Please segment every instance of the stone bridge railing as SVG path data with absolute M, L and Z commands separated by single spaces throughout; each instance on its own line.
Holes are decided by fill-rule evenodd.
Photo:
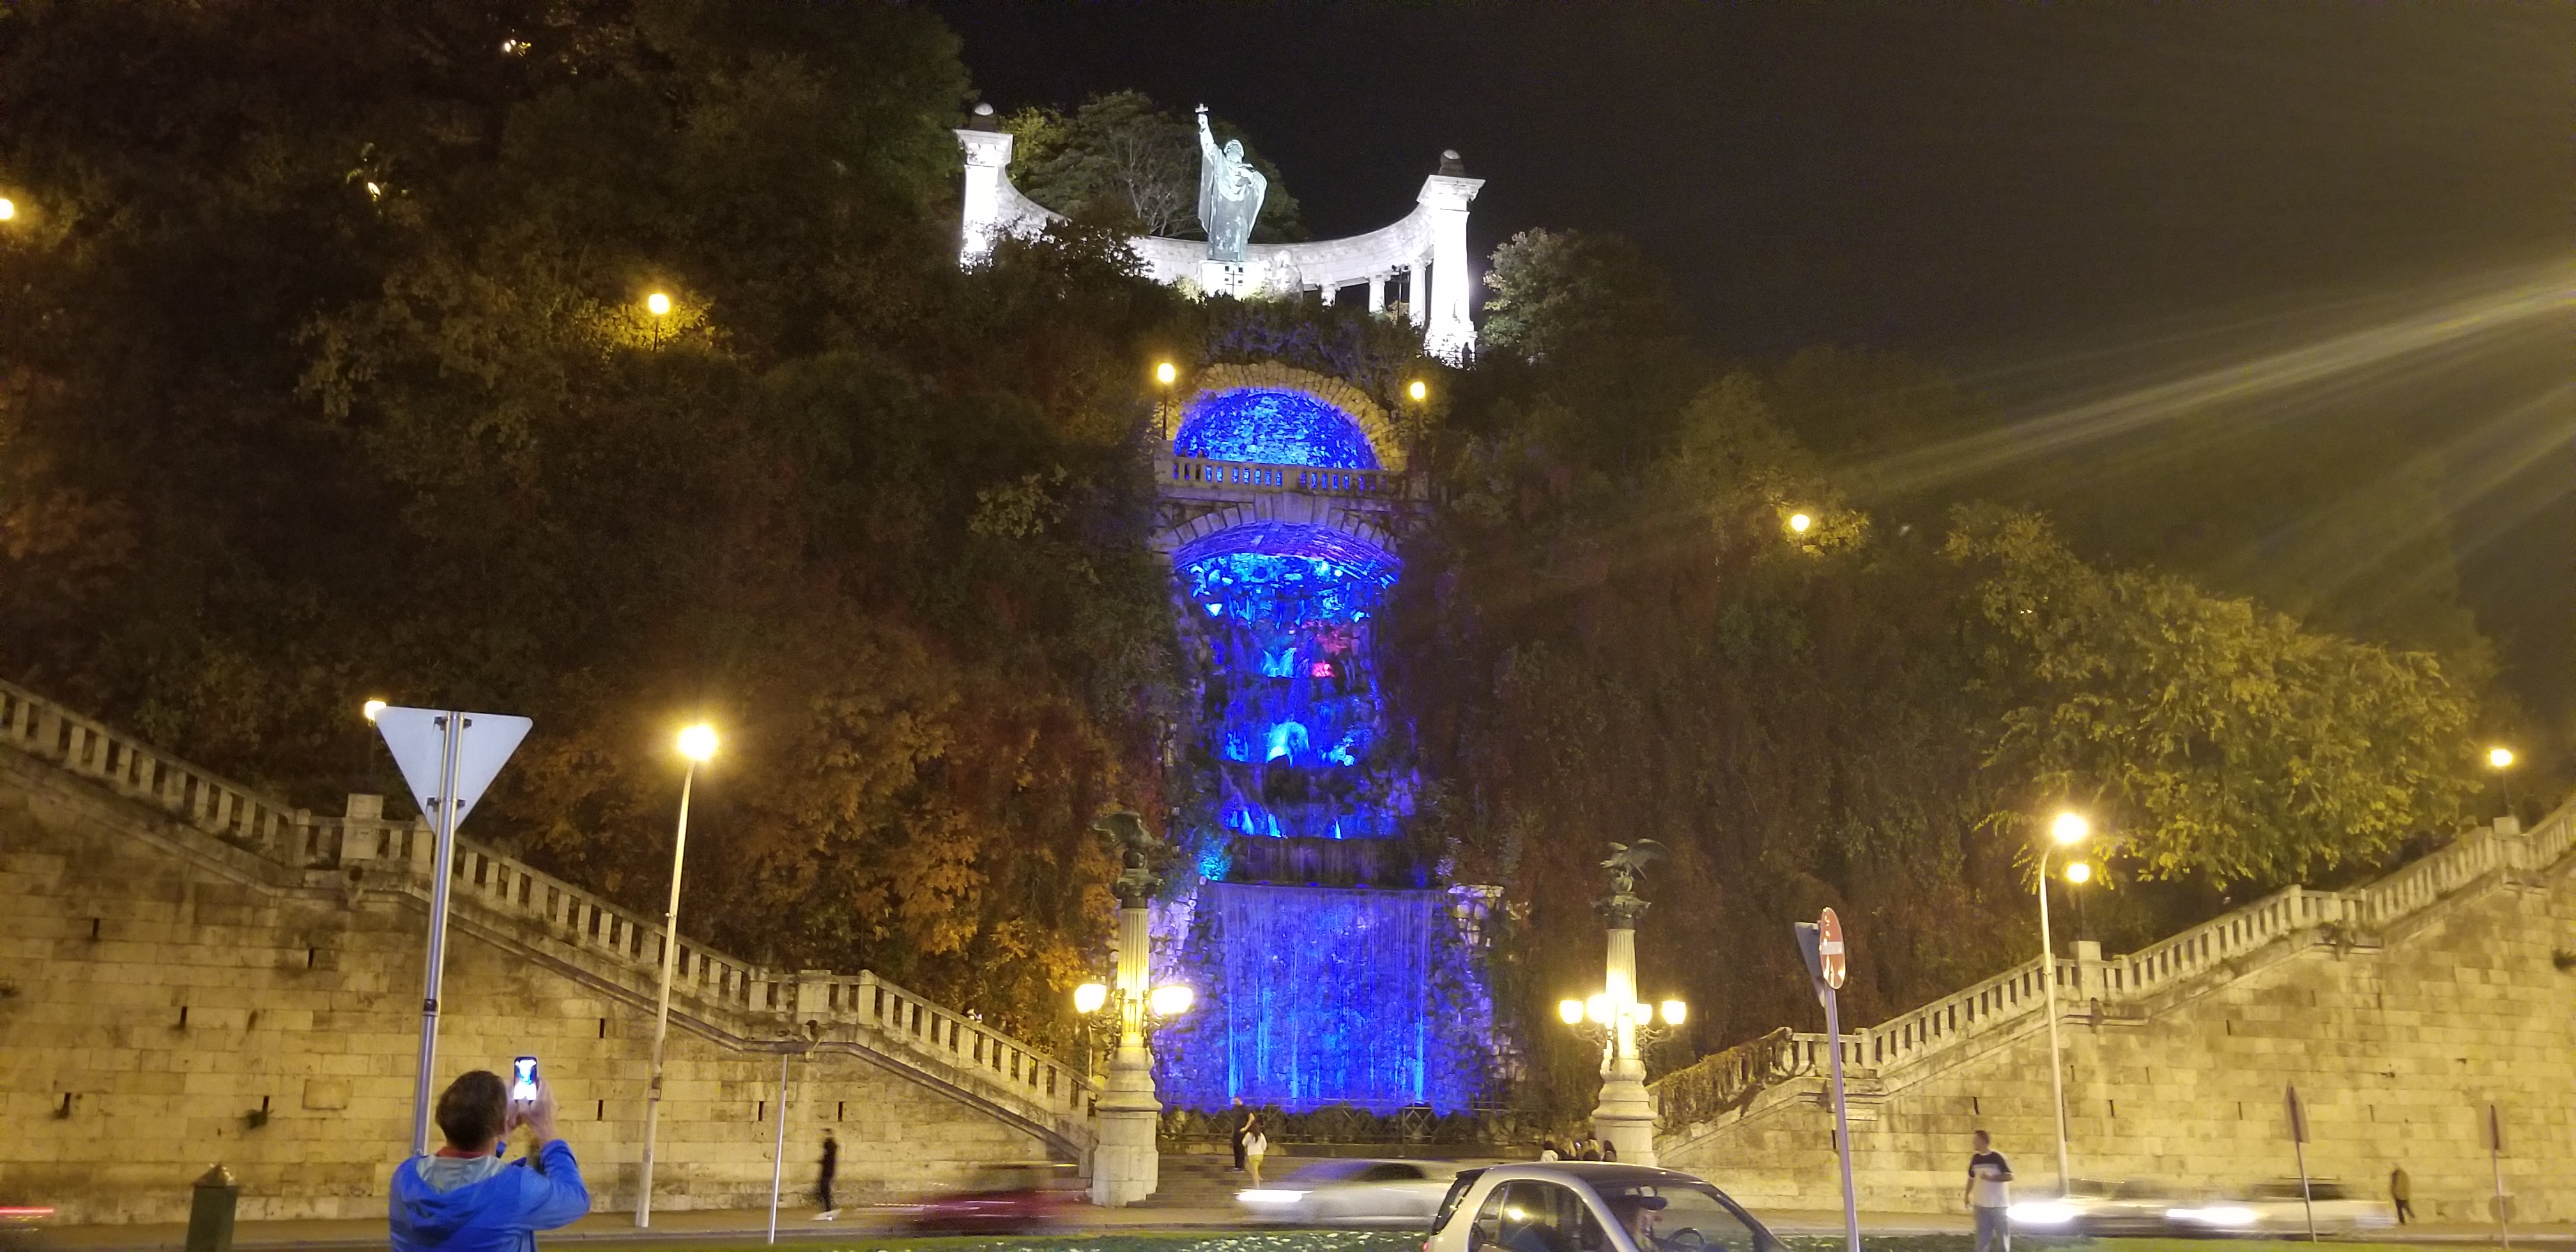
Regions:
M 1289 492 L 1397 499 L 1414 498 L 1420 491 L 1420 478 L 1400 471 L 1326 468 L 1227 461 L 1169 455 L 1158 459 L 1166 489 L 1211 489 L 1228 492 Z
M 1028 1044 L 868 972 L 772 971 L 692 943 L 682 935 L 673 983 L 674 1021 L 732 1045 L 765 1049 L 806 1022 L 821 1029 L 821 1048 L 857 1052 L 1030 1130 L 1081 1161 L 1093 1140 L 1090 1085 L 1079 1071 Z M 316 815 L 170 757 L 18 687 L 0 682 L 0 742 L 152 807 L 267 864 L 282 883 L 403 892 L 427 902 L 435 841 L 425 823 L 384 820 L 379 797 L 353 796 L 344 815 Z M 461 837 L 450 868 L 452 920 L 557 965 L 649 1010 L 658 983 L 664 933 L 660 923 Z
M 2048 977 L 2056 980 L 2060 1013 L 2145 1012 L 2164 996 L 2287 938 L 2361 944 L 2493 874 L 2537 871 L 2556 863 L 2576 847 L 2576 806 L 2563 806 L 2529 833 L 2517 831 L 2510 820 L 2465 832 L 2452 843 L 2356 891 L 2316 891 L 2293 886 L 2132 953 L 2110 959 L 2034 959 L 1949 996 L 1840 1037 L 1847 1074 L 1888 1089 L 1903 1085 L 1911 1073 L 2044 1018 Z M 1824 1034 L 1781 1030 L 1700 1060 L 1651 1084 L 1665 1132 L 1674 1132 L 1748 1106 L 1767 1086 L 1823 1072 L 1831 1042 Z

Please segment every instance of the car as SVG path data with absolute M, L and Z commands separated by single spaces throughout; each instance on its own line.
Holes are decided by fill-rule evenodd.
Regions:
M 927 1234 L 1021 1234 L 1042 1231 L 1054 1225 L 1072 1201 L 1069 1193 L 1060 1183 L 1060 1168 L 1049 1165 L 1009 1165 L 988 1169 L 967 1189 L 928 1199 L 914 1205 L 905 1223 L 911 1231 Z
M 55 1216 L 54 1208 L 42 1206 L 0 1205 L 0 1250 L 32 1249 L 40 1245 L 36 1241 L 43 1227 Z
M 2299 1180 L 2287 1179 L 2257 1185 L 2242 1197 L 2214 1200 L 2170 1209 L 2168 1215 L 2175 1228 L 2197 1232 L 2260 1235 L 2304 1234 L 2309 1226 L 2309 1211 L 2312 1204 L 2316 1231 L 2341 1234 L 2394 1226 L 2393 1206 L 2357 1193 L 2337 1182 L 2312 1180 L 2303 1187 Z
M 1420 1227 L 1428 1223 L 1458 1172 L 1457 1166 L 1438 1162 L 1392 1159 L 1335 1159 L 1311 1162 L 1270 1183 L 1238 1192 L 1237 1201 L 1254 1221 L 1310 1225 L 1343 1224 L 1396 1224 Z
M 2013 1232 L 2028 1235 L 2149 1236 L 2167 1233 L 2171 1225 L 2167 1213 L 2178 1202 L 2169 1189 L 2153 1181 L 2131 1180 L 2114 1183 L 2099 1180 L 2073 1179 L 2062 1196 L 2037 1198 L 2014 1203 L 2006 1210 Z
M 1758 1220 L 1709 1182 L 1684 1172 L 1624 1163 L 1563 1162 L 1492 1166 L 1460 1172 L 1441 1204 L 1422 1252 L 1785 1252 L 1785 1246 Z

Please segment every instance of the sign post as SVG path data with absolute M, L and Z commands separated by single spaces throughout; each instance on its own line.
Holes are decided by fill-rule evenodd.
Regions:
M 2490 1102 L 2488 1107 L 2484 1135 L 2490 1150 L 2494 1184 L 2496 1213 L 2502 1246 L 2509 1252 L 2511 1248 L 2509 1224 L 2509 1198 L 2506 1192 L 2501 1170 L 2501 1155 L 2504 1149 L 2504 1139 L 2499 1106 Z
M 1795 923 L 1795 932 L 1810 973 L 1812 984 L 1825 1010 L 1827 1021 L 1827 1046 L 1844 1204 L 1848 1252 L 1862 1252 L 1857 1214 L 1842 1056 L 1843 1046 L 1839 1026 L 1837 992 L 1847 977 L 1846 949 L 1838 917 L 1831 908 L 1825 908 L 1817 923 Z
M 2285 1090 L 2287 1118 L 2294 1146 L 2309 1239 L 2313 1243 L 2318 1241 L 2313 1209 L 2313 1200 L 2308 1173 L 2304 1163 L 2304 1144 L 2309 1138 L 2303 1106 L 2293 1085 L 2286 1085 Z
M 532 727 L 531 719 L 517 716 L 388 706 L 376 711 L 374 721 L 433 829 L 434 846 L 423 1013 L 416 1077 L 413 1153 L 421 1156 L 430 1150 L 431 1109 L 449 897 L 454 873 L 454 832 Z

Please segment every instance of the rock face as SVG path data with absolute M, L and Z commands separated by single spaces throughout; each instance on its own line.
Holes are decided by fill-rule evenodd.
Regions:
M 53 1204 L 67 1223 L 184 1220 L 191 1181 L 220 1160 L 241 1180 L 243 1219 L 381 1216 L 390 1172 L 408 1148 L 428 882 L 428 831 L 377 819 L 375 797 L 355 797 L 345 818 L 299 813 L 171 760 L 15 688 L 0 688 L 0 1168 L 0 1203 Z M 825 1128 L 841 1141 L 837 1191 L 860 1200 L 960 1181 L 993 1162 L 1086 1162 L 1093 1135 L 1089 1088 L 1068 1065 L 871 975 L 765 971 L 693 946 L 683 935 L 657 1159 L 656 1210 L 766 1204 L 780 1101 L 781 1037 L 820 1037 L 789 1065 L 786 1187 L 792 1202 L 811 1188 Z M 536 1054 L 561 1103 L 561 1126 L 602 1210 L 632 1210 L 660 946 L 659 927 L 516 862 L 459 841 L 437 1078 Z
M 2525 835 L 2507 818 L 2358 891 L 2287 891 L 2138 952 L 2104 961 L 2092 943 L 2058 965 L 2073 1176 L 2157 1180 L 2190 1197 L 2296 1176 L 2283 1096 L 2294 1083 L 2307 1110 L 2309 1174 L 2384 1199 L 2392 1166 L 2410 1172 L 2415 1209 L 2428 1220 L 2493 1221 L 2495 1183 L 2481 1127 L 2492 1102 L 2505 1122 L 2504 1179 L 2517 1221 L 2576 1218 L 2576 1108 L 2576 863 L 2569 808 Z M 2048 1052 L 2037 962 L 1846 1039 L 1858 1194 L 1868 1210 L 1955 1211 L 1971 1130 L 1985 1127 L 2014 1164 L 2022 1196 L 2053 1194 L 2057 1169 L 2049 1113 Z M 1830 1114 L 1817 1073 L 1824 1038 L 1781 1032 L 1662 1080 L 1664 1164 L 1710 1175 L 1752 1203 L 1822 1209 L 1840 1205 Z

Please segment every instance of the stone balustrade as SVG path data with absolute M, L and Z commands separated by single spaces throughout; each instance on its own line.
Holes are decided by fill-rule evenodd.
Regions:
M 1417 488 L 1412 476 L 1397 471 L 1325 468 L 1224 461 L 1189 457 L 1170 456 L 1158 458 L 1167 487 L 1219 489 L 1234 492 L 1295 492 L 1313 494 L 1402 499 L 1411 497 Z
M 2292 886 L 2127 955 L 2103 960 L 2092 944 L 2078 944 L 2077 958 L 2033 959 L 1951 995 L 1842 1036 L 1846 1072 L 1894 1085 L 1985 1035 L 2016 1030 L 2045 1018 L 2046 978 L 2054 977 L 2060 1013 L 2085 1016 L 2149 1011 L 2163 997 L 2272 945 L 2304 935 L 2316 941 L 2364 944 L 2491 874 L 2536 871 L 2557 862 L 2576 845 L 2576 806 L 2562 807 L 2531 833 L 2520 832 L 2511 819 L 2465 832 L 2448 845 L 2354 891 L 2319 891 Z M 1671 1130 L 1716 1111 L 1740 1106 L 1763 1083 L 1824 1072 L 1829 1042 L 1822 1033 L 1776 1032 L 1666 1075 L 1655 1084 Z
M 766 1044 L 802 1022 L 816 1023 L 824 1048 L 859 1049 L 893 1059 L 1043 1133 L 1078 1157 L 1091 1141 L 1091 1086 L 1083 1075 L 1036 1047 L 870 973 L 773 972 L 680 937 L 673 984 L 673 1014 L 733 1042 Z M 322 817 L 176 759 L 13 685 L 0 683 L 0 741 L 160 810 L 286 874 L 305 878 L 338 874 L 348 890 L 398 890 L 428 900 L 435 841 L 425 822 L 385 820 L 379 796 L 352 796 L 344 815 Z M 451 918 L 557 960 L 648 1004 L 658 985 L 664 927 L 574 885 L 459 837 L 451 868 Z

